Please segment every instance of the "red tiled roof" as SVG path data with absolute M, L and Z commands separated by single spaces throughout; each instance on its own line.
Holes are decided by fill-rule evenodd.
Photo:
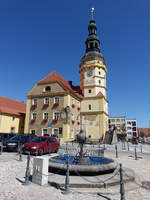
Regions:
M 140 136 L 142 132 L 143 133 L 144 133 L 145 138 L 146 137 L 150 137 L 150 128 L 138 128 L 138 132 Z
M 22 103 L 24 102 L 19 102 L 15 100 L 10 99 L 2 96 L 0 96 L 0 111 L 1 113 L 5 113 L 13 115 L 18 115 L 19 117 L 20 113 L 24 113 L 25 115 L 26 111 L 26 104 Z
M 82 95 L 81 95 L 72 89 L 68 81 L 67 81 L 61 76 L 55 72 L 52 72 L 52 73 L 45 77 L 45 78 L 38 82 L 38 84 L 46 84 L 50 83 L 57 82 L 64 86 L 66 90 L 70 92 L 74 95 L 81 99 L 82 97 Z

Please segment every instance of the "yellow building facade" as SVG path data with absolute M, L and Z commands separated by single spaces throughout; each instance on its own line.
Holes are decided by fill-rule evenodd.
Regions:
M 41 135 L 41 136 L 46 134 L 53 135 L 57 136 L 63 142 L 67 141 L 71 141 L 75 139 L 75 134 L 79 133 L 80 127 L 80 107 L 81 107 L 80 103 L 83 95 L 79 95 L 71 86 L 68 81 L 64 80 L 65 79 L 55 72 L 52 73 L 37 83 L 31 90 L 28 94 L 27 97 L 26 119 L 25 126 L 25 133 L 33 133 L 37 135 Z M 67 115 L 66 113 L 66 108 L 69 108 Z M 55 100 L 55 99 L 57 99 L 57 106 Z M 45 89 L 49 87 L 49 90 Z M 45 104 L 45 100 L 48 102 Z M 33 103 L 36 102 L 36 105 Z M 34 115 L 34 120 L 33 118 Z
M 24 133 L 25 113 L 26 111 L 26 105 L 24 103 L 20 102 L 0 96 L 0 133 Z
M 86 40 L 86 52 L 84 56 L 82 57 L 80 67 L 79 65 L 80 81 L 80 86 L 83 94 L 83 98 L 81 102 L 81 113 L 82 117 L 84 120 L 86 136 L 92 140 L 98 140 L 103 138 L 105 134 L 106 131 L 108 131 L 108 104 L 106 92 L 106 74 L 107 70 L 105 62 L 103 57 L 100 51 L 100 42 L 96 32 L 97 29 L 95 21 L 92 17 L 91 19 L 88 28 L 89 34 Z

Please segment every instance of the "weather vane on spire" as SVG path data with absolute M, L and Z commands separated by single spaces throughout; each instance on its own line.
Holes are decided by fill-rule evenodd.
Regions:
M 94 7 L 92 5 L 91 10 L 91 20 L 94 20 Z

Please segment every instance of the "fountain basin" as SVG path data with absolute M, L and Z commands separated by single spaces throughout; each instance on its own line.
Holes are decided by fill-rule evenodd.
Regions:
M 70 174 L 81 175 L 91 175 L 102 174 L 111 173 L 116 169 L 117 165 L 117 163 L 113 160 L 109 158 L 104 157 L 92 156 L 85 157 L 83 158 L 88 160 L 88 164 L 81 164 L 77 163 L 76 165 L 75 161 L 76 157 L 74 156 L 68 156 L 65 155 L 61 156 L 56 156 L 50 159 L 49 162 L 49 169 L 51 172 L 63 174 L 66 173 L 67 165 L 66 167 L 67 158 L 69 163 L 69 168 Z

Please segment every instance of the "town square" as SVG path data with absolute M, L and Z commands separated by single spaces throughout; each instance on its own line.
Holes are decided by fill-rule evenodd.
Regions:
M 79 199 L 138 200 L 150 199 L 150 147 L 149 88 L 149 61 L 148 57 L 149 47 L 149 11 L 150 3 L 146 0 L 142 1 L 136 0 L 123 2 L 119 0 L 115 2 L 101 1 L 55 1 L 47 0 L 43 3 L 41 0 L 33 1 L 8 0 L 0 3 L 1 15 L 4 20 L 0 23 L 2 30 L 0 53 L 2 58 L 0 62 L 1 69 L 0 104 L 0 200 L 18 200 L 39 199 L 43 200 L 70 199 Z

